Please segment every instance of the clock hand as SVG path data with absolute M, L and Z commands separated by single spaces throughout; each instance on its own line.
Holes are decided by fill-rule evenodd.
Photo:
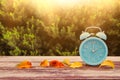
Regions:
M 95 53 L 98 49 L 97 47 L 95 50 Z
M 92 49 L 94 49 L 94 42 L 92 42 Z
M 95 50 L 95 53 L 98 49 L 97 47 Z M 102 47 L 99 47 L 99 49 L 102 49 Z
M 93 54 L 95 52 L 94 43 L 93 41 L 92 50 Z
M 92 52 L 94 53 L 99 49 L 97 48 L 95 49 L 93 49 Z
M 92 44 L 92 50 L 95 51 L 95 41 L 93 41 Z

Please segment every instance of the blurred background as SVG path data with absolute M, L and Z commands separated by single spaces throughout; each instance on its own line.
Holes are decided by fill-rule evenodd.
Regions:
M 79 40 L 79 37 L 82 31 L 84 31 L 86 27 L 93 26 L 97 26 L 101 27 L 103 31 L 107 34 L 108 39 L 105 41 L 108 47 L 110 56 L 120 56 L 120 0 L 0 0 L 0 55 L 3 56 L 3 55 L 10 56 L 74 56 L 79 55 L 79 48 L 81 42 L 83 42 Z

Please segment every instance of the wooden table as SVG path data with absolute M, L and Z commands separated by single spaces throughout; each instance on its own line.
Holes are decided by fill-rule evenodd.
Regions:
M 53 67 L 44 68 L 39 66 L 40 62 L 45 59 L 52 60 L 58 60 L 63 61 L 63 59 L 68 58 L 72 61 L 70 62 L 78 61 L 82 61 L 80 57 L 78 56 L 0 56 L 0 80 L 39 80 L 43 79 L 48 80 L 57 80 L 76 79 L 74 80 L 79 79 L 114 79 L 112 80 L 116 79 L 120 79 L 120 57 L 107 57 L 108 60 L 112 60 L 115 64 L 115 68 L 114 69 L 110 68 L 103 68 L 105 67 L 98 68 L 98 66 L 88 66 L 86 65 L 81 68 L 74 68 L 76 69 L 70 68 L 51 68 Z M 33 68 L 27 69 L 18 69 L 14 66 L 20 62 L 24 60 L 28 60 L 32 62 Z

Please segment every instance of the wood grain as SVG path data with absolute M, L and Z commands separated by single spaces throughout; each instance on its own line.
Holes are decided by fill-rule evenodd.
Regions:
M 50 67 L 44 68 L 39 66 L 39 64 L 42 60 L 47 59 L 50 61 L 51 60 L 58 60 L 63 61 L 63 59 L 68 58 L 72 61 L 70 62 L 78 61 L 82 61 L 80 57 L 78 56 L 0 56 L 0 80 L 40 80 L 44 79 L 45 80 L 69 80 L 67 79 L 71 80 L 76 79 L 74 80 L 79 79 L 114 79 L 112 80 L 116 79 L 120 79 L 120 57 L 107 57 L 108 60 L 112 60 L 115 64 L 115 69 L 110 68 L 106 67 L 98 68 L 98 66 L 93 66 L 85 65 L 81 68 L 75 68 L 75 69 L 67 67 L 63 68 L 56 68 Z M 33 67 L 29 69 L 18 69 L 14 66 L 20 62 L 24 60 L 28 60 L 32 62 Z

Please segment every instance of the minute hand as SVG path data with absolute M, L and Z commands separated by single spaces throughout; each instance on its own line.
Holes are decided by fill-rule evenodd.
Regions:
M 101 46 L 100 48 L 96 48 L 95 51 L 97 51 L 99 49 L 103 49 Z
M 98 48 L 94 50 L 96 51 L 95 52 L 99 49 Z

